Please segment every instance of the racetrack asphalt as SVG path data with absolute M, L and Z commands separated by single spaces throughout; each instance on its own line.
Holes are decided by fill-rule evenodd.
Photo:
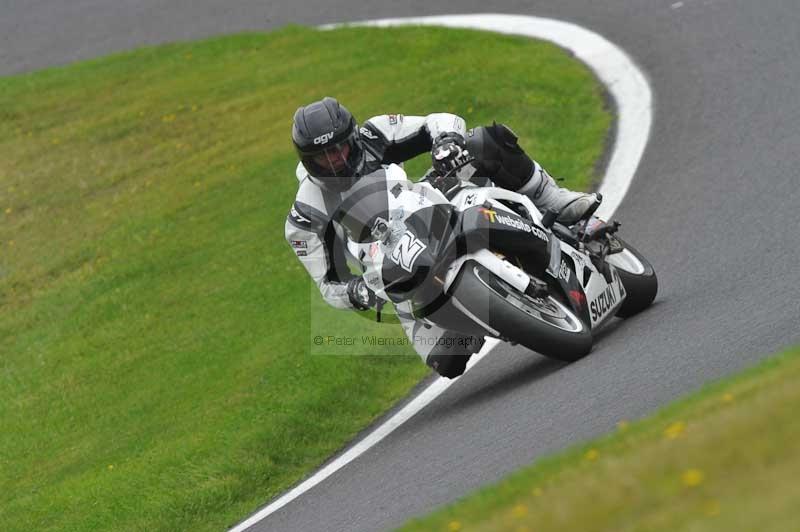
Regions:
M 621 235 L 648 256 L 659 274 L 660 289 L 656 304 L 642 315 L 613 324 L 597 338 L 592 355 L 570 366 L 502 345 L 431 404 L 364 455 L 253 528 L 260 530 L 373 530 L 394 527 L 531 462 L 535 458 L 612 429 L 618 420 L 639 418 L 658 406 L 713 380 L 747 366 L 788 345 L 800 343 L 800 235 L 796 219 L 800 166 L 800 13 L 795 0 L 627 0 L 571 0 L 424 2 L 380 2 L 366 6 L 351 0 L 324 0 L 280 5 L 253 0 L 218 3 L 208 0 L 88 0 L 0 0 L 0 74 L 6 75 L 154 43 L 248 30 L 270 29 L 289 23 L 318 24 L 389 17 L 478 12 L 516 13 L 568 20 L 596 31 L 627 51 L 649 77 L 656 103 L 649 145 L 627 197 L 614 216 L 623 223 Z M 421 113 L 435 110 L 402 110 Z

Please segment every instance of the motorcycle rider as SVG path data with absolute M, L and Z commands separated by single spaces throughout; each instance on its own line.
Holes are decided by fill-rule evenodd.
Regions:
M 551 176 L 518 145 L 516 135 L 506 126 L 497 124 L 467 130 L 463 118 L 450 113 L 436 113 L 425 116 L 381 115 L 369 119 L 359 127 L 351 113 L 334 98 L 326 98 L 297 109 L 293 119 L 292 140 L 300 161 L 296 169 L 299 188 L 285 225 L 285 237 L 317 286 L 326 302 L 337 308 L 366 310 L 374 306 L 376 299 L 361 276 L 353 275 L 346 264 L 345 232 L 332 219 L 354 183 L 363 176 L 380 174 L 390 180 L 388 165 L 402 163 L 426 152 L 432 153 L 433 170 L 426 178 L 441 190 L 453 186 L 454 175 L 485 186 L 488 177 L 495 185 L 529 196 L 539 210 L 554 209 L 560 212 L 558 220 L 566 224 L 574 223 L 594 212 L 601 200 L 600 195 L 575 192 L 557 186 Z M 483 339 L 445 330 L 413 318 L 408 307 L 398 304 L 396 310 L 407 335 L 424 361 L 441 375 L 452 379 L 464 372 L 468 358 L 483 345 Z

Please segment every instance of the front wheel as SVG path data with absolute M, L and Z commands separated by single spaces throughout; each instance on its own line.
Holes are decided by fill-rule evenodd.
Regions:
M 535 298 L 521 292 L 477 262 L 467 261 L 449 292 L 457 308 L 488 330 L 496 332 L 499 337 L 516 342 L 530 349 L 549 357 L 568 362 L 574 361 L 588 354 L 592 346 L 592 337 L 590 329 L 569 307 L 553 296 Z
M 625 318 L 639 313 L 652 303 L 657 293 L 658 285 L 656 274 L 651 264 L 633 247 L 619 238 L 615 237 L 624 249 L 620 252 L 608 255 L 606 261 L 616 267 L 618 274 L 627 293 L 626 297 L 616 314 L 618 317 Z

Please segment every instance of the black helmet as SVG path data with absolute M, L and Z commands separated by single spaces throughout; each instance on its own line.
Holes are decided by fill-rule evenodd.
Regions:
M 297 109 L 293 120 L 292 137 L 295 148 L 302 163 L 314 182 L 328 190 L 340 192 L 348 189 L 359 177 L 364 165 L 364 152 L 359 135 L 357 124 L 351 113 L 334 98 L 326 97 L 322 100 Z

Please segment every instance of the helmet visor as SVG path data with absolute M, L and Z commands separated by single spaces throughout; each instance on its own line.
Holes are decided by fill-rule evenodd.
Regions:
M 301 160 L 308 173 L 322 186 L 327 189 L 340 192 L 348 189 L 358 177 L 363 165 L 364 153 L 357 134 L 351 134 L 340 142 L 323 147 L 317 150 L 302 153 Z
M 301 159 L 304 165 L 311 175 L 315 177 L 335 177 L 352 176 L 360 170 L 363 152 L 355 136 L 351 136 L 336 144 L 332 144 L 318 150 L 304 153 Z
M 311 155 L 314 165 L 318 168 L 322 170 L 324 176 L 338 177 L 347 174 L 349 156 L 352 150 L 352 145 L 348 140 L 339 144 L 326 148 L 321 151 Z

